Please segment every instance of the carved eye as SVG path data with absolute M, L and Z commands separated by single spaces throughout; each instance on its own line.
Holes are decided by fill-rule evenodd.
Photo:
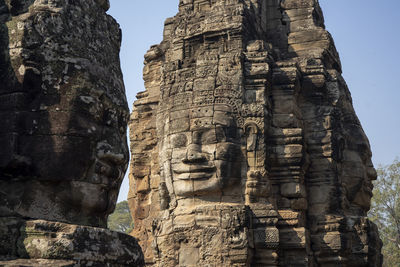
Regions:
M 216 128 L 216 133 L 215 131 L 217 142 L 220 143 L 218 142 L 222 142 L 226 141 L 225 131 L 223 127 L 219 125 L 217 125 Z
M 225 130 L 225 134 L 227 141 L 229 141 L 236 142 L 237 136 L 237 128 L 233 126 L 229 126 L 231 127 L 226 127 Z
M 185 134 L 178 134 L 172 137 L 172 147 L 174 148 L 185 147 L 187 144 L 187 138 Z
M 225 141 L 236 143 L 238 142 L 238 132 L 237 127 L 231 126 L 227 127 L 225 126 L 217 125 L 216 128 L 215 132 L 217 141 L 218 143 L 223 142 L 227 142 Z
M 217 145 L 216 154 L 216 158 L 217 160 L 234 161 L 238 159 L 240 154 L 240 147 L 236 144 L 231 143 L 229 142 L 225 142 Z
M 201 139 L 201 144 L 214 144 L 218 142 L 215 129 L 210 129 L 202 134 Z

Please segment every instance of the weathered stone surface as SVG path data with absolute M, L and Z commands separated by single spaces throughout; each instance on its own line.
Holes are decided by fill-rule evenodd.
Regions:
M 145 56 L 144 78 L 146 91 L 138 94 L 131 117 L 130 132 L 132 155 L 131 182 L 129 200 L 135 222 L 134 234 L 144 250 L 146 263 L 150 266 L 381 266 L 380 243 L 376 228 L 366 217 L 370 204 L 372 181 L 377 176 L 371 162 L 370 146 L 353 109 L 350 94 L 341 74 L 341 64 L 331 36 L 324 28 L 323 15 L 317 0 L 180 0 L 178 15 L 165 21 L 164 38 L 161 44 L 152 47 Z
M 2 229 L 0 229 L 2 236 L 6 236 L 10 233 L 12 233 L 13 242 L 6 243 L 1 239 L 1 248 L 8 246 L 10 251 L 17 252 L 9 255 L 0 255 L 0 263 L 5 265 L 20 264 L 24 266 L 42 266 L 39 264 L 49 264 L 53 262 L 54 266 L 140 266 L 143 259 L 140 248 L 135 238 L 121 233 L 111 231 L 106 229 L 39 220 L 31 221 L 21 220 L 17 220 L 13 218 L 1 218 L 1 225 Z M 23 258 L 18 260 L 1 260 L 5 258 Z M 24 260 L 21 259 L 36 259 L 32 261 Z M 8 229 L 3 229 L 6 224 Z
M 55 260 L 37 259 L 33 260 L 31 259 L 27 260 L 19 259 L 21 260 L 0 261 L 1 265 L 1 266 L 8 267 L 22 267 L 26 266 L 39 267 L 74 267 L 75 265 L 75 261 Z
M 0 190 L 4 213 L 13 216 L 15 215 L 96 226 L 105 226 L 107 214 L 112 211 L 128 161 L 128 150 L 124 134 L 128 116 L 128 111 L 119 63 L 120 32 L 118 24 L 93 0 L 73 2 L 67 0 L 47 1 L 19 1 L 0 2 L 3 13 L 1 17 L 1 51 L 3 60 L 1 62 L 1 116 L 5 118 L 6 124 L 0 135 L 1 146 L 6 148 L 0 156 L 1 183 Z
M 90 265 L 89 261 L 98 261 L 100 266 L 132 266 L 140 263 L 141 252 L 134 239 L 96 227 L 106 227 L 107 216 L 114 210 L 120 185 L 127 167 L 129 155 L 126 139 L 126 129 L 129 116 L 119 59 L 121 36 L 119 25 L 104 12 L 109 8 L 109 0 L 0 0 L 0 120 L 2 124 L 0 131 L 0 228 L 2 234 L 0 238 L 0 257 L 5 260 L 34 258 L 36 262 L 56 259 L 81 261 L 80 266 Z M 81 243 L 87 237 L 89 247 L 62 247 L 67 244 Z M 28 236 L 24 236 L 31 223 L 40 228 L 29 232 Z M 92 258 L 78 256 L 79 252 L 85 253 L 90 252 Z M 40 241 L 39 236 L 29 236 L 34 233 L 40 235 L 42 230 L 45 241 Z M 32 220 L 44 220 L 37 224 Z

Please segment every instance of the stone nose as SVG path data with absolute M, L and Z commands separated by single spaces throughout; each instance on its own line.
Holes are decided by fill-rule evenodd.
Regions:
M 201 146 L 196 144 L 191 144 L 190 146 L 189 144 L 187 151 L 186 156 L 183 160 L 184 163 L 192 163 L 203 162 L 207 160 L 206 154 L 201 151 Z

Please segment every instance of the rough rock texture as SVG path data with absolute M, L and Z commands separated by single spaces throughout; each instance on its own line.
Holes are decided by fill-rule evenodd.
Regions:
M 16 266 L 42 266 L 47 263 L 50 266 L 140 266 L 141 261 L 143 260 L 140 247 L 135 239 L 128 235 L 111 231 L 107 229 L 38 220 L 20 220 L 16 219 L 2 218 L 0 222 L 0 231 L 1 237 L 0 242 L 0 266 L 16 264 L 22 264 Z M 17 254 L 20 260 L 1 260 L 3 258 L 14 258 Z M 14 227 L 18 224 L 19 228 Z
M 127 168 L 129 155 L 126 139 L 126 128 L 129 116 L 119 59 L 121 36 L 119 25 L 105 13 L 109 6 L 109 0 L 0 0 L 0 120 L 2 124 L 0 131 L 0 226 L 2 234 L 0 238 L 0 259 L 33 258 L 40 260 L 79 260 L 81 265 L 96 258 L 101 266 L 115 263 L 132 266 L 131 255 L 139 264 L 141 252 L 132 237 L 126 237 L 101 228 L 106 227 L 107 217 L 114 209 L 122 179 Z M 66 247 L 62 256 L 56 248 L 86 239 L 94 244 L 84 248 Z M 57 243 L 53 247 L 54 253 L 44 246 L 34 246 L 42 233 L 48 244 Z M 81 252 L 90 254 L 83 256 L 77 255 Z M 55 226 L 53 222 L 66 223 Z M 106 250 L 113 255 L 103 255 Z M 40 229 L 29 230 L 36 225 Z M 33 220 L 44 220 L 37 224 Z M 56 238 L 64 236 L 65 240 Z
M 132 158 L 129 201 L 135 222 L 134 233 L 143 249 L 148 266 L 381 266 L 380 242 L 376 226 L 365 217 L 370 205 L 372 181 L 377 176 L 372 164 L 370 146 L 353 109 L 350 93 L 341 75 L 341 64 L 331 36 L 324 28 L 323 15 L 317 0 L 180 0 L 178 15 L 166 20 L 162 44 L 151 47 L 145 56 L 144 78 L 146 91 L 138 94 L 131 117 L 130 134 Z
M 3 149 L 0 157 L 1 183 L 0 190 L 2 214 L 60 221 L 93 226 L 105 226 L 107 216 L 114 208 L 120 186 L 128 161 L 128 150 L 124 134 L 127 122 L 128 112 L 119 63 L 120 31 L 117 23 L 94 0 L 77 2 L 65 0 L 49 1 L 2 1 L 0 2 L 1 18 L 1 51 L 2 55 L 0 99 L 2 128 L 0 134 L 0 144 Z

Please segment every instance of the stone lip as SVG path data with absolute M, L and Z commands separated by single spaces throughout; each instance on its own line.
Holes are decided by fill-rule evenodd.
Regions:
M 26 259 L 32 265 L 27 265 L 23 264 L 23 266 L 77 266 L 75 265 L 63 265 L 69 262 L 79 263 L 79 266 L 143 266 L 143 253 L 135 238 L 122 233 L 111 231 L 107 229 L 39 220 L 29 220 L 6 225 L 9 233 L 17 233 L 18 238 L 8 244 L 10 248 L 14 242 L 16 248 L 11 248 L 12 253 L 7 256 L 9 258 L 3 258 L 4 262 L 0 262 L 0 266 L 20 266 L 12 264 L 20 264 L 15 259 L 21 260 Z M 42 260 L 46 263 L 52 260 L 57 261 L 55 265 L 39 265 Z M 0 244 L 6 246 L 7 244 Z

